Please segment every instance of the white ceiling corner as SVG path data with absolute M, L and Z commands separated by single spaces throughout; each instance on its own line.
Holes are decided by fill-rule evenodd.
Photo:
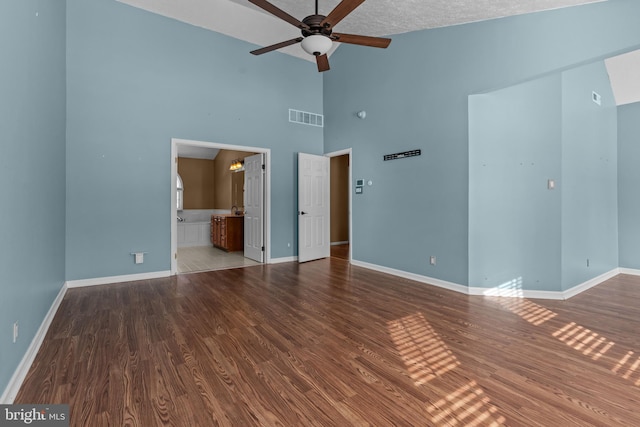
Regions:
M 538 0 L 534 1 L 506 0 L 367 0 L 336 26 L 338 32 L 374 36 L 390 36 L 401 33 L 455 25 L 541 11 L 601 2 L 609 0 Z M 259 47 L 263 47 L 300 36 L 300 31 L 295 27 L 269 14 L 246 0 L 115 0 L 126 4 L 251 43 Z M 606 61 L 617 105 L 640 101 L 640 80 L 636 79 L 640 72 L 640 53 L 633 52 L 612 58 Z M 274 5 L 300 20 L 314 13 L 315 0 L 268 0 Z M 277 51 L 313 62 L 315 58 L 305 53 L 298 44 Z M 319 0 L 319 14 L 327 15 L 341 0 Z M 340 43 L 335 43 L 329 55 L 338 47 Z
M 617 105 L 623 105 L 638 102 L 640 101 L 640 80 L 638 77 L 640 74 L 640 50 L 630 52 L 606 59 L 605 61 L 615 99 Z
M 386 36 L 420 30 L 454 25 L 540 11 L 603 1 L 608 0 L 542 0 L 532 1 L 510 0 L 402 0 L 366 0 L 336 26 L 338 32 L 374 36 Z M 271 15 L 246 0 L 116 0 L 123 3 L 236 38 L 263 47 L 300 36 L 299 29 Z M 269 0 L 272 4 L 300 20 L 315 12 L 315 0 Z M 280 52 L 314 62 L 314 58 L 303 51 L 298 44 L 278 50 Z M 341 0 L 319 0 L 319 14 L 327 15 Z

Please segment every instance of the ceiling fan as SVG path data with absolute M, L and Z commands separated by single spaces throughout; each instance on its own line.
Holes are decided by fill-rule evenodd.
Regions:
M 318 0 L 315 0 L 315 14 L 308 16 L 301 21 L 297 19 L 265 0 L 249 0 L 250 2 L 277 17 L 301 29 L 302 36 L 259 49 L 250 52 L 255 55 L 259 55 L 288 46 L 299 43 L 306 52 L 315 56 L 319 73 L 330 69 L 327 53 L 332 45 L 333 41 L 380 48 L 387 48 L 392 39 L 349 34 L 333 33 L 333 27 L 366 0 L 343 0 L 326 16 L 318 14 Z

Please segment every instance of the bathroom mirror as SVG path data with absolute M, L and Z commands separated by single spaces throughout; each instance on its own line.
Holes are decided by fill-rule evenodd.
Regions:
M 178 173 L 177 178 L 177 210 L 182 212 L 183 208 L 183 189 L 184 191 L 183 182 L 181 177 Z
M 244 211 L 244 171 L 240 171 L 238 172 L 232 173 L 231 182 L 231 198 L 232 206 L 236 206 L 239 211 Z

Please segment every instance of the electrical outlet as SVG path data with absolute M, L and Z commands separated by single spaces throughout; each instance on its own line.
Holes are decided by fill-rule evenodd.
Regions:
M 430 265 L 436 265 L 436 257 L 434 256 L 430 256 Z
M 17 320 L 13 325 L 13 343 L 16 343 L 18 338 L 19 330 L 19 325 Z

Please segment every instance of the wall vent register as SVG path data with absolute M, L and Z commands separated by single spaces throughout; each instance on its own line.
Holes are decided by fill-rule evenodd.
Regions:
M 324 119 L 323 115 L 291 109 L 289 109 L 289 122 L 297 123 L 312 126 L 323 127 Z

